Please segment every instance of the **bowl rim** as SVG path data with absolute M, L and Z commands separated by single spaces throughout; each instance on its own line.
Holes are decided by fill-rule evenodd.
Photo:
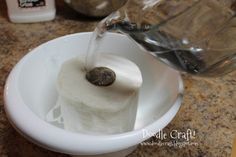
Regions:
M 29 140 L 38 145 L 47 149 L 54 151 L 68 154 L 73 155 L 92 155 L 108 153 L 119 151 L 136 145 L 140 143 L 149 138 L 150 137 L 143 137 L 143 129 L 147 130 L 151 132 L 157 132 L 165 127 L 175 116 L 180 108 L 183 97 L 183 93 L 184 89 L 183 85 L 183 81 L 179 72 L 177 72 L 179 85 L 179 92 L 176 100 L 166 113 L 156 121 L 146 126 L 145 128 L 123 133 L 119 134 L 111 135 L 103 135 L 99 136 L 93 135 L 86 135 L 86 134 L 70 132 L 56 127 L 48 123 L 41 119 L 26 105 L 21 97 L 20 92 L 17 85 L 20 72 L 22 67 L 27 60 L 31 58 L 39 48 L 52 42 L 72 37 L 79 36 L 90 36 L 93 32 L 84 32 L 82 33 L 77 33 L 64 36 L 51 40 L 45 43 L 40 45 L 32 50 L 21 59 L 14 67 L 10 73 L 7 79 L 4 89 L 4 105 L 7 117 L 15 129 L 21 134 Z M 125 36 L 120 34 L 114 33 L 107 33 L 112 36 L 124 37 Z

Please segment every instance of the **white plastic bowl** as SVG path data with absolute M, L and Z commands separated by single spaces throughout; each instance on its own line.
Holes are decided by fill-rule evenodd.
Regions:
M 140 97 L 138 110 L 135 127 L 134 131 L 114 135 L 94 136 L 78 133 L 74 133 L 52 125 L 48 123 L 44 120 L 47 113 L 51 107 L 55 105 L 57 98 L 57 94 L 55 84 L 60 65 L 65 61 L 82 53 L 85 54 L 90 39 L 91 33 L 79 33 L 58 38 L 41 45 L 30 52 L 16 65 L 10 74 L 6 83 L 4 95 L 5 101 L 5 108 L 9 119 L 14 127 L 29 140 L 47 149 L 72 155 L 93 155 L 110 153 L 119 151 L 116 155 L 121 157 L 130 153 L 131 149 L 124 152 L 121 151 L 135 146 L 149 137 L 143 137 L 143 130 L 149 131 L 153 133 L 157 132 L 165 127 L 173 118 L 176 114 L 181 104 L 182 99 L 183 85 L 182 80 L 179 73 L 159 62 L 150 55 L 142 50 L 134 43 L 124 35 L 109 33 L 106 35 L 99 49 L 99 51 L 123 56 L 135 62 L 139 67 L 142 73 L 144 82 L 140 92 Z M 113 153 L 111 156 L 115 156 Z

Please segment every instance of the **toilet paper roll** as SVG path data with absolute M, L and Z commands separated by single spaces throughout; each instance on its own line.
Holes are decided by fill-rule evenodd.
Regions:
M 107 67 L 113 70 L 116 74 L 116 80 L 112 85 L 103 87 L 94 85 L 87 81 L 85 77 L 86 73 L 83 60 L 79 60 L 75 58 L 65 62 L 62 66 L 58 76 L 57 87 L 59 95 L 57 105 L 61 107 L 61 113 L 64 120 L 64 126 L 66 130 L 76 131 L 93 134 L 110 134 L 119 133 L 132 130 L 134 125 L 137 109 L 139 90 L 142 84 L 142 77 L 139 68 L 132 62 L 124 58 L 112 55 L 101 55 L 99 61 L 94 65 L 97 67 Z

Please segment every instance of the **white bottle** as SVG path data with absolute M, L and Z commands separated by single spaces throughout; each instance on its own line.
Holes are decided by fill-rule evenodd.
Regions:
M 46 21 L 53 20 L 55 17 L 56 10 L 55 7 L 55 0 L 6 0 L 7 4 L 9 18 L 11 22 L 18 23 L 28 23 Z

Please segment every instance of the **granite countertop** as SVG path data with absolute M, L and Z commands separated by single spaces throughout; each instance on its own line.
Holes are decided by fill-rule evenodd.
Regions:
M 162 132 L 169 133 L 174 130 L 178 130 L 178 132 L 183 132 L 189 129 L 195 132 L 195 138 L 190 140 L 196 144 L 186 146 L 181 148 L 167 145 L 141 145 L 128 157 L 183 157 L 230 157 L 233 140 L 236 136 L 236 71 L 223 77 L 207 79 L 183 75 L 185 86 L 185 91 L 183 103 L 178 113 L 174 119 Z M 57 153 L 49 151 L 29 142 L 13 129 L 6 117 L 4 109 L 3 94 L 4 84 L 9 73 L 15 64 L 31 49 L 47 41 L 67 34 L 90 31 L 93 31 L 98 20 L 84 17 L 76 13 L 63 4 L 62 0 L 58 0 L 57 9 L 57 15 L 55 20 L 48 22 L 29 24 L 16 24 L 10 23 L 8 19 L 4 0 L 0 0 L 0 156 L 3 157 L 60 157 L 66 157 L 67 155 Z M 157 142 L 161 139 L 153 138 L 148 142 Z

